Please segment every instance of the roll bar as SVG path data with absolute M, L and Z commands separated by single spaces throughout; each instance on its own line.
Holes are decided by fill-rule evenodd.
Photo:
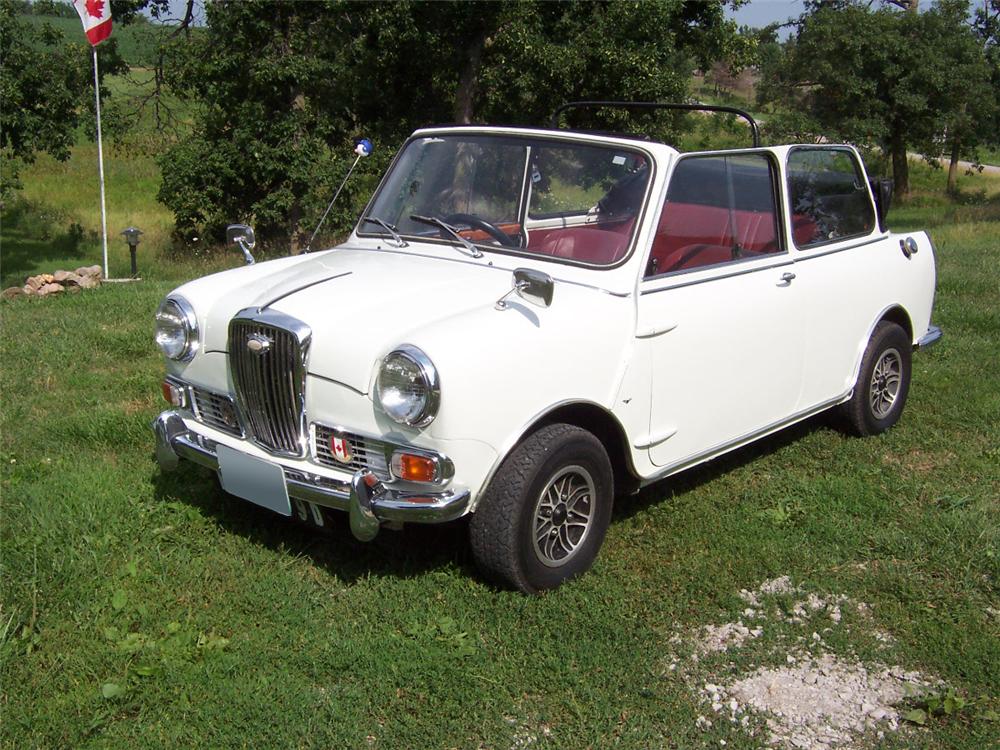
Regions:
M 585 108 L 598 108 L 602 107 L 628 109 L 663 109 L 689 111 L 723 112 L 736 115 L 746 120 L 750 127 L 753 140 L 753 147 L 759 147 L 760 143 L 759 126 L 750 114 L 737 108 L 719 105 L 649 102 L 597 101 L 575 101 L 563 104 L 554 111 L 550 119 L 550 128 L 558 130 L 558 119 L 560 114 L 570 109 Z

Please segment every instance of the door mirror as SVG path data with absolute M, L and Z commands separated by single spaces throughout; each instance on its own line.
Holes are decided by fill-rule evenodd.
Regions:
M 532 269 L 518 268 L 513 271 L 513 282 L 516 293 L 525 300 L 539 307 L 549 307 L 552 301 L 554 288 L 553 279 L 546 273 Z
M 237 245 L 243 253 L 247 265 L 254 264 L 255 261 L 250 251 L 255 247 L 255 237 L 254 230 L 248 224 L 232 224 L 227 227 L 227 242 Z

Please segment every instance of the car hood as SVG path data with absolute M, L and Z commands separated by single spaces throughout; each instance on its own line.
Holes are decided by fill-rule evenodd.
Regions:
M 196 280 L 176 290 L 194 304 L 203 327 L 203 346 L 206 351 L 226 352 L 229 320 L 243 308 L 269 308 L 293 317 L 311 326 L 312 338 L 308 362 L 308 373 L 339 382 L 367 394 L 377 361 L 399 344 L 407 342 L 409 333 L 448 318 L 494 307 L 496 300 L 511 288 L 511 271 L 480 262 L 343 247 L 329 252 L 259 264 Z

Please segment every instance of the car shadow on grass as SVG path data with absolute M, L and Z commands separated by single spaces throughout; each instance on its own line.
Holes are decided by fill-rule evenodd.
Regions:
M 308 558 L 314 565 L 347 584 L 373 576 L 396 578 L 411 578 L 449 567 L 459 567 L 464 575 L 475 576 L 475 570 L 467 547 L 465 519 L 441 525 L 412 524 L 399 531 L 383 529 L 372 542 L 359 542 L 350 532 L 347 513 L 333 510 L 325 514 L 323 527 L 300 521 L 294 513 L 290 519 L 226 493 L 221 487 L 212 471 L 195 465 L 182 463 L 177 472 L 166 473 L 154 468 L 152 483 L 156 500 L 163 502 L 181 502 L 194 508 L 204 517 L 212 519 L 228 532 L 276 552 Z
M 278 553 L 308 558 L 314 565 L 347 584 L 373 576 L 404 579 L 417 577 L 446 568 L 459 568 L 459 575 L 478 577 L 467 541 L 467 519 L 439 525 L 410 524 L 401 531 L 382 530 L 373 542 L 359 542 L 350 532 L 347 513 L 328 511 L 323 528 L 299 521 L 295 515 L 289 519 L 224 492 L 211 470 L 183 462 L 178 472 L 166 473 L 154 468 L 152 479 L 155 497 L 162 502 L 181 502 L 197 509 L 202 516 L 213 520 L 229 532 Z M 612 523 L 620 522 L 656 504 L 672 501 L 756 460 L 794 443 L 818 430 L 831 428 L 831 417 L 821 414 L 711 461 L 650 485 L 636 495 L 617 501 Z
M 746 466 L 761 458 L 791 445 L 820 430 L 838 430 L 835 416 L 829 412 L 824 412 L 714 459 L 660 480 L 642 489 L 634 496 L 623 498 L 616 502 L 612 523 L 630 518 L 654 505 L 679 498 L 733 471 Z

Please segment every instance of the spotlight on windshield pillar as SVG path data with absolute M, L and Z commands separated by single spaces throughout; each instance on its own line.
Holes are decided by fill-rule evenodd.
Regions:
M 140 236 L 144 233 L 136 227 L 129 227 L 121 232 L 121 235 L 125 237 L 130 249 L 131 263 L 131 274 L 132 278 L 138 278 L 136 257 L 137 247 L 140 241 Z

